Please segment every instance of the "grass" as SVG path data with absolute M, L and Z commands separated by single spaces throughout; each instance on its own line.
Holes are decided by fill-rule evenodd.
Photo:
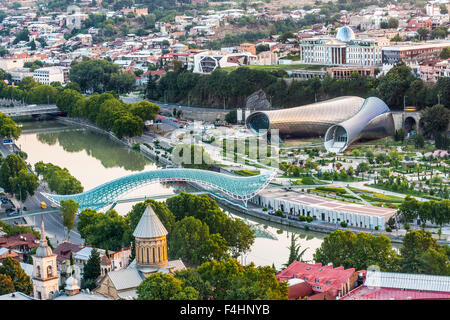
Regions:
M 291 180 L 292 184 L 297 185 L 317 185 L 326 184 L 326 183 L 313 177 L 306 177 L 296 180 Z
M 233 170 L 234 173 L 241 176 L 252 176 L 259 175 L 260 173 L 260 171 L 241 170 Z
M 327 186 L 325 187 L 318 187 L 314 189 L 316 191 L 329 193 L 342 194 L 346 194 L 347 192 L 344 188 L 338 187 Z

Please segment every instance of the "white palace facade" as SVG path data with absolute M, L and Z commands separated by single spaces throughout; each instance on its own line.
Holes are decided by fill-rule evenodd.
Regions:
M 385 39 L 355 39 L 355 34 L 351 28 L 344 26 L 338 30 L 336 38 L 309 38 L 303 39 L 300 43 L 300 62 L 306 64 L 354 66 L 375 67 L 382 65 L 382 47 L 389 45 L 389 40 Z

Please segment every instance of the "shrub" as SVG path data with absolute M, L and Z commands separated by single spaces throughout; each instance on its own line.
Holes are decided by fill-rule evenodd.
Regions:
M 392 229 L 389 227 L 387 227 L 386 230 L 386 232 L 392 232 Z
M 131 148 L 136 151 L 140 151 L 140 144 L 138 143 L 134 143 Z
M 379 230 L 379 226 L 375 226 L 375 230 Z
M 267 206 L 266 208 L 265 206 L 262 210 L 262 211 L 267 212 L 268 210 Z
M 302 215 L 300 216 L 299 216 L 298 220 L 301 221 L 305 221 L 306 219 L 306 217 Z
M 349 225 L 344 221 L 343 221 L 340 223 L 341 227 L 345 228 Z
M 275 215 L 280 216 L 284 215 L 282 214 L 284 213 L 280 210 L 277 210 L 275 213 Z
M 309 223 L 313 221 L 315 219 L 313 217 L 309 216 L 307 218 L 306 216 L 306 221 Z

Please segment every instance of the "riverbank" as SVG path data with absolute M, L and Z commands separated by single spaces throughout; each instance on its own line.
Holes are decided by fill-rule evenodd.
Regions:
M 114 141 L 118 143 L 131 149 L 132 147 L 132 143 L 124 140 L 117 137 L 112 133 L 99 128 L 91 123 L 83 119 L 71 118 L 61 117 L 57 117 L 56 120 L 65 123 L 73 125 L 80 125 L 96 132 L 106 135 Z M 140 153 L 150 160 L 158 162 L 164 165 L 171 165 L 172 163 L 171 161 L 163 157 L 161 157 L 152 150 L 140 143 L 140 150 L 139 148 Z
M 403 236 L 399 235 L 389 234 L 390 233 L 363 229 L 359 229 L 350 227 L 344 228 L 339 225 L 327 225 L 322 223 L 314 222 L 309 223 L 291 219 L 275 216 L 262 212 L 261 208 L 254 208 L 246 209 L 241 204 L 235 203 L 231 200 L 227 200 L 218 196 L 212 195 L 222 206 L 231 208 L 245 215 L 250 216 L 282 225 L 294 228 L 300 231 L 313 231 L 328 234 L 337 230 L 349 230 L 356 233 L 360 232 L 369 233 L 376 235 L 383 234 L 389 237 L 393 243 L 402 243 Z M 119 143 L 127 148 L 132 149 L 132 140 L 126 141 L 117 138 L 114 134 L 105 131 L 86 121 L 68 118 L 57 118 L 61 121 L 73 125 L 80 125 L 99 133 L 106 135 L 114 141 Z M 155 150 L 151 150 L 141 143 L 140 146 L 140 153 L 148 159 L 159 162 L 159 164 L 166 165 L 171 164 L 170 160 L 166 158 L 156 155 Z M 439 243 L 447 243 L 449 242 L 440 240 Z M 199 186 L 194 186 L 198 189 L 203 189 Z

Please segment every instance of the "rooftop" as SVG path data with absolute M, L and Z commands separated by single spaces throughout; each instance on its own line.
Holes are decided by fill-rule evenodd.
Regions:
M 268 197 L 288 201 L 294 203 L 322 208 L 326 210 L 332 210 L 357 214 L 360 214 L 372 216 L 389 218 L 396 213 L 395 209 L 356 204 L 330 199 L 308 194 L 303 194 L 295 192 L 283 191 L 264 190 L 259 194 Z
M 137 238 L 156 238 L 168 235 L 168 233 L 166 229 L 159 219 L 154 211 L 150 205 L 148 205 L 143 214 L 135 230 L 134 231 L 133 236 Z

